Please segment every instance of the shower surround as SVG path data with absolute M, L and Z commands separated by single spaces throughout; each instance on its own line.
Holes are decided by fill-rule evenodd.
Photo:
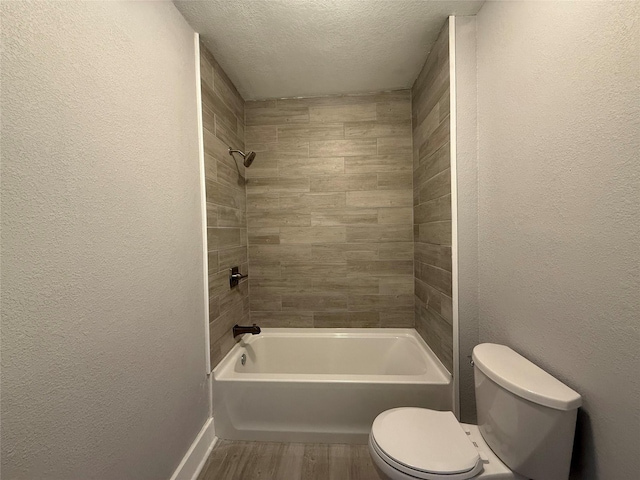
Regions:
M 228 147 L 244 150 L 244 101 L 222 69 L 205 46 L 201 42 L 200 47 L 201 56 L 200 60 L 206 195 L 207 217 L 207 238 L 209 294 L 209 327 L 211 367 L 215 366 L 234 345 L 231 329 L 235 323 L 245 323 L 249 321 L 248 285 L 246 281 L 231 290 L 229 284 L 229 268 L 239 265 L 241 273 L 248 274 L 246 215 L 246 197 L 244 180 L 241 175 L 245 173 L 242 163 L 237 166 L 228 152 Z
M 247 211 L 250 275 L 250 300 L 251 320 L 265 327 L 414 327 L 412 134 L 411 127 L 411 92 L 406 90 L 371 94 L 245 102 L 245 148 L 257 152 L 256 162 L 247 171 Z

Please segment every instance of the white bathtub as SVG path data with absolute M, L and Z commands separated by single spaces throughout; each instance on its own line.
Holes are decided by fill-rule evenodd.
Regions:
M 366 443 L 372 421 L 381 411 L 400 406 L 418 406 L 442 410 L 451 410 L 451 376 L 414 329 L 265 329 L 257 336 L 247 336 L 229 352 L 213 371 L 213 398 L 216 435 L 223 439 L 267 441 L 345 443 Z M 246 355 L 246 364 L 242 365 L 242 355 Z

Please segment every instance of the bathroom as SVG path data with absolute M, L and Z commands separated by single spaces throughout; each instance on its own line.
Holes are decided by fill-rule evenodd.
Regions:
M 378 479 L 367 441 L 373 417 L 392 408 L 409 406 L 451 413 L 454 422 L 478 425 L 474 371 L 485 360 L 476 346 L 499 344 L 525 358 L 580 396 L 568 479 L 638 479 L 640 428 L 640 272 L 640 6 L 634 1 L 590 2 L 372 0 L 151 2 L 16 2 L 0 1 L 2 25 L 1 114 L 2 289 L 0 434 L 2 479 Z M 247 326 L 250 333 L 234 336 L 234 325 Z M 232 267 L 238 267 L 235 287 L 229 282 Z

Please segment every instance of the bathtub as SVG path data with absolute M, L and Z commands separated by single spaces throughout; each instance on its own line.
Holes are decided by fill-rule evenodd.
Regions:
M 264 329 L 259 336 L 246 335 L 213 370 L 213 406 L 216 435 L 220 438 L 236 440 L 339 443 L 366 443 L 372 421 L 381 411 L 400 406 L 416 406 L 449 411 L 452 405 L 451 376 L 414 329 L 303 329 L 275 328 Z

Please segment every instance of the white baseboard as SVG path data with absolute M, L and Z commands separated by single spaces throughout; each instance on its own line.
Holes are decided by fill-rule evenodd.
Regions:
M 202 428 L 172 476 L 170 480 L 196 480 L 204 465 L 217 440 L 215 433 L 213 418 L 209 418 Z

